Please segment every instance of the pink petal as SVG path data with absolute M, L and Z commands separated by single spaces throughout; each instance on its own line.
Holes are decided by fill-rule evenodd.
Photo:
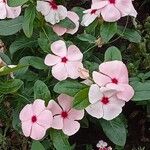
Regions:
M 98 72 L 94 71 L 92 75 L 93 77 L 94 82 L 100 86 L 105 86 L 106 84 L 111 82 L 111 78 Z
M 110 103 L 113 104 L 118 105 L 120 107 L 121 106 L 122 108 L 125 104 L 125 101 L 124 101 L 120 99 L 117 99 L 119 98 L 115 95 L 110 98 L 109 99 Z
M 109 104 L 109 103 L 105 105 L 103 105 L 103 112 L 104 110 L 103 118 L 107 120 L 111 120 L 117 117 L 122 111 L 122 107 L 114 104 Z
M 15 18 L 19 16 L 21 12 L 21 6 L 15 7 L 9 7 L 7 4 L 6 6 L 7 14 L 7 18 Z
M 117 84 L 119 85 L 112 84 L 108 84 L 107 87 L 113 89 L 118 90 L 117 96 L 118 98 L 123 100 L 127 102 L 130 100 L 131 100 L 131 99 L 134 95 L 134 90 L 130 85 L 126 84 Z
M 96 1 L 92 4 L 91 8 L 94 9 L 100 9 L 104 7 L 110 3 L 107 1 L 97 1 L 96 3 Z
M 23 133 L 26 137 L 29 137 L 30 136 L 32 124 L 30 120 L 28 121 L 22 122 L 21 125 Z
M 96 84 L 92 84 L 89 91 L 89 101 L 92 105 L 93 104 L 97 102 L 101 100 L 100 99 L 103 97 L 103 93 L 100 91 L 100 87 Z
M 37 118 L 37 122 L 38 124 L 46 129 L 50 128 L 52 123 L 53 118 L 52 113 L 48 110 L 44 110 L 44 112 L 43 110 Z
M 49 11 L 47 15 L 45 15 L 45 19 L 47 23 L 48 22 L 52 24 L 53 25 L 59 22 L 60 20 L 58 17 L 58 12 L 52 9 L 49 9 Z
M 58 116 L 54 116 L 53 121 L 51 127 L 55 129 L 62 129 L 63 127 L 63 117 L 62 119 L 61 115 L 56 115 Z
M 33 104 L 32 106 L 34 114 L 37 116 L 41 114 L 40 113 L 46 109 L 45 105 L 45 101 L 44 101 L 40 99 L 36 99 Z
M 55 33 L 59 36 L 61 36 L 66 33 L 67 29 L 56 24 L 56 25 L 53 26 L 53 29 Z
M 127 68 L 123 62 L 122 61 L 114 60 L 116 61 L 111 61 L 102 63 L 99 67 L 100 72 L 104 74 L 105 74 L 113 79 L 114 78 L 116 78 L 117 79 L 119 83 L 128 83 L 128 72 Z
M 51 44 L 51 49 L 54 54 L 59 56 L 62 57 L 66 56 L 67 52 L 67 50 L 65 42 L 61 40 L 59 40 Z
M 81 120 L 84 116 L 84 110 L 77 110 L 73 108 L 68 112 L 68 119 L 73 120 Z
M 67 16 L 67 10 L 64 6 L 60 5 L 58 5 L 58 10 L 57 10 L 59 15 L 59 19 L 62 20 L 66 18 Z
M 99 100 L 99 102 L 89 105 L 86 109 L 87 113 L 94 117 L 99 119 L 102 118 L 103 114 L 103 110 L 101 102 Z
M 56 65 L 52 67 L 52 74 L 56 79 L 61 81 L 66 79 L 68 76 L 67 70 L 64 63 L 60 63 L 56 64 Z
M 77 46 L 73 45 L 70 45 L 68 48 L 67 57 L 69 61 L 77 61 L 82 60 L 83 56 L 83 55 Z
M 117 94 L 119 92 L 117 90 L 108 88 L 109 87 L 101 87 L 100 90 L 102 92 L 104 96 L 109 98 L 112 97 L 112 96 Z
M 73 98 L 65 94 L 60 94 L 58 97 L 58 102 L 64 111 L 69 111 L 72 106 Z
M 0 19 L 5 19 L 6 17 L 7 12 L 6 11 L 5 3 L 1 2 L 0 5 Z
M 33 113 L 32 104 L 27 104 L 21 111 L 19 117 L 21 121 L 25 121 L 30 120 L 30 122 L 33 115 Z
M 66 64 L 67 74 L 68 72 L 68 77 L 73 78 L 71 79 L 75 79 L 79 77 L 79 68 L 82 68 L 83 66 L 81 62 L 77 61 L 78 62 L 72 62 L 74 61 L 70 62 L 68 61 Z
M 57 56 L 49 54 L 48 54 L 45 59 L 44 62 L 47 66 L 51 66 L 56 65 L 56 64 L 61 62 L 61 58 Z
M 64 122 L 64 126 L 62 130 L 64 133 L 65 134 L 69 136 L 73 135 L 74 134 L 80 129 L 80 125 L 77 121 L 73 121 L 68 119 L 65 119 Z
M 45 128 L 41 126 L 36 123 L 35 122 L 32 126 L 31 134 L 30 137 L 35 140 L 40 140 L 44 137 L 46 133 L 46 129 Z
M 50 100 L 48 104 L 47 108 L 52 112 L 53 116 L 56 115 L 61 114 L 62 110 L 58 104 L 53 100 Z
M 108 4 L 108 5 L 104 7 L 101 11 L 101 14 L 104 20 L 108 22 L 114 22 L 120 19 L 121 18 L 121 14 L 117 8 L 112 4 Z

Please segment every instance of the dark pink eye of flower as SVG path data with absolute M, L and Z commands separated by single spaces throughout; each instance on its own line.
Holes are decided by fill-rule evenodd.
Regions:
M 115 0 L 110 0 L 108 1 L 112 4 L 115 4 Z
M 95 14 L 97 10 L 98 9 L 93 9 L 91 12 L 91 14 Z
M 32 123 L 35 123 L 37 121 L 37 117 L 36 116 L 32 116 L 31 121 L 32 119 Z
M 4 3 L 6 3 L 6 0 L 3 0 Z
M 69 60 L 65 57 L 63 57 L 61 61 L 64 63 L 65 63 Z
M 66 111 L 63 111 L 61 114 L 62 118 L 67 118 L 68 114 Z
M 115 78 L 113 78 L 112 81 L 112 83 L 117 84 L 118 84 L 118 80 Z
M 107 104 L 109 103 L 109 98 L 107 97 L 103 97 L 101 101 L 102 103 L 106 105 Z
M 52 9 L 57 10 L 58 8 L 58 7 L 55 1 L 54 0 L 51 2 L 49 2 L 52 8 Z

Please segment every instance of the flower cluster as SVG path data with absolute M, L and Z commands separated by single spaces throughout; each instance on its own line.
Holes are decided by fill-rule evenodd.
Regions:
M 79 130 L 80 126 L 79 122 L 76 120 L 80 120 L 83 118 L 84 114 L 84 110 L 77 110 L 73 108 L 72 109 L 72 104 L 73 98 L 67 95 L 62 94 L 58 96 L 58 105 L 54 100 L 50 100 L 47 107 L 46 108 L 44 100 L 37 99 L 32 103 L 34 104 L 28 104 L 21 110 L 20 115 L 21 124 L 23 132 L 26 137 L 31 137 L 32 139 L 39 140 L 43 138 L 45 136 L 46 132 L 47 129 L 52 128 L 62 130 L 66 135 L 70 136 L 74 134 Z
M 110 145 L 108 148 L 108 144 L 102 140 L 101 140 L 97 143 L 96 147 L 100 149 L 97 150 L 112 150 L 112 147 Z

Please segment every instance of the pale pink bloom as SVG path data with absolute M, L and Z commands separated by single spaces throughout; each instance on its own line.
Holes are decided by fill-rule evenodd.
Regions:
M 129 84 L 128 76 L 128 72 L 127 68 L 123 62 L 115 60 L 116 61 L 103 62 L 105 63 L 100 64 L 99 68 L 99 72 L 94 71 L 93 74 L 93 78 L 94 82 L 100 86 L 105 86 L 111 89 L 114 89 L 118 91 L 117 96 L 118 98 L 124 100 L 124 101 L 128 101 L 132 98 L 134 94 L 134 90 L 133 89 Z
M 125 104 L 125 102 L 117 98 L 116 94 L 117 92 L 116 90 L 112 90 L 105 87 L 101 87 L 101 88 L 96 84 L 92 84 L 89 91 L 89 102 L 91 103 L 86 109 L 87 112 L 92 116 L 99 119 L 99 118 L 103 118 L 107 120 L 111 120 L 118 116 L 122 111 L 122 108 Z
M 56 24 L 56 25 L 53 26 L 53 28 L 54 32 L 58 34 L 60 36 L 61 36 L 66 33 L 74 35 L 72 34 L 74 34 L 78 31 L 79 25 L 79 17 L 75 12 L 69 11 L 68 10 L 67 16 L 73 23 L 74 21 L 74 23 L 76 27 L 73 29 L 69 29 L 62 27 L 61 26 Z
M 78 70 L 80 78 L 84 79 L 88 79 L 90 77 L 89 72 L 90 71 L 84 68 L 79 68 Z
M 51 127 L 53 117 L 51 111 L 48 110 L 45 106 L 45 102 L 42 100 L 39 99 L 35 100 L 33 104 L 27 104 L 21 111 L 19 117 L 21 121 L 21 124 L 23 133 L 26 137 L 30 137 L 35 140 L 39 140 L 43 138 L 45 136 L 46 132 L 47 129 Z
M 72 107 L 73 98 L 67 95 L 63 94 L 62 94 L 58 96 L 58 101 L 59 105 L 53 100 L 50 101 L 48 105 L 48 109 L 52 112 L 53 116 L 53 119 L 52 128 L 57 129 L 61 129 L 66 135 L 70 136 L 74 134 L 78 131 L 80 127 L 80 123 L 76 120 L 81 120 L 84 116 L 84 110 L 77 110 L 73 108 Z
M 15 7 L 9 7 L 7 4 L 7 0 L 0 0 L 0 19 L 11 18 L 15 18 L 19 16 L 21 12 L 21 6 Z
M 61 40 L 54 42 L 51 46 L 51 51 L 56 55 L 50 54 L 48 54 L 45 59 L 45 64 L 48 66 L 52 66 L 52 74 L 56 79 L 60 80 L 64 80 L 69 77 L 73 79 L 75 79 L 79 77 L 79 75 L 78 68 L 83 67 L 82 62 L 83 55 L 79 49 L 74 45 L 70 45 L 67 50 L 67 48 L 65 42 Z
M 91 24 L 96 18 L 100 16 L 100 10 L 98 9 L 89 9 L 82 12 L 84 13 L 81 24 L 83 26 L 87 26 Z
M 108 144 L 102 140 L 101 140 L 97 143 L 96 147 L 99 148 L 103 148 L 107 147 Z
M 59 22 L 67 17 L 67 10 L 64 6 L 60 5 L 57 5 L 55 0 L 48 0 L 46 1 L 37 1 L 37 8 L 36 6 L 37 11 L 41 12 L 42 14 L 43 15 L 44 15 L 46 21 L 52 24 L 53 25 Z
M 118 20 L 122 17 L 130 15 L 129 16 L 137 17 L 137 13 L 132 3 L 132 0 L 93 0 L 92 7 L 92 9 L 101 9 L 101 14 L 104 20 L 108 22 L 113 22 Z

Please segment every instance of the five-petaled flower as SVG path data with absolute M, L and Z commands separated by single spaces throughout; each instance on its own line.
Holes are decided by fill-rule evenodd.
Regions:
M 56 1 L 54 0 L 47 0 L 43 1 L 37 1 L 37 8 L 36 6 L 37 11 L 41 12 L 42 14 L 43 15 L 44 15 L 46 21 L 52 24 L 53 25 L 59 22 L 67 17 L 67 10 L 64 6 L 60 5 L 57 5 Z
M 90 115 L 99 119 L 99 118 L 103 118 L 107 120 L 111 120 L 119 115 L 122 111 L 122 107 L 124 106 L 125 102 L 117 98 L 116 94 L 117 92 L 116 90 L 108 89 L 110 88 L 102 87 L 101 88 L 96 84 L 92 84 L 89 91 L 89 102 L 91 103 L 86 109 L 86 110 Z
M 83 118 L 84 114 L 84 110 L 77 110 L 73 108 L 72 107 L 73 98 L 67 95 L 63 94 L 62 94 L 58 96 L 58 101 L 59 105 L 53 100 L 50 101 L 48 105 L 48 109 L 52 112 L 53 116 L 52 128 L 57 129 L 61 129 L 66 135 L 70 136 L 74 134 L 78 131 L 80 127 L 80 123 L 76 120 L 81 120 Z
M 56 79 L 60 80 L 64 80 L 69 77 L 73 79 L 75 79 L 79 77 L 79 74 L 78 69 L 83 67 L 82 61 L 83 55 L 79 49 L 74 45 L 70 45 L 67 50 L 67 48 L 65 42 L 61 40 L 54 42 L 51 46 L 51 51 L 56 55 L 48 54 L 45 59 L 45 64 L 48 66 L 52 66 L 52 74 Z
M 73 29 L 68 29 L 59 25 L 57 25 L 57 24 L 53 26 L 53 28 L 54 32 L 58 34 L 60 36 L 64 35 L 65 33 L 72 34 L 72 35 L 76 33 L 78 31 L 79 25 L 79 17 L 75 12 L 69 11 L 67 13 L 67 17 L 75 24 L 75 28 Z
M 94 71 L 93 74 L 93 78 L 94 82 L 100 86 L 100 87 L 105 86 L 108 88 L 117 90 L 118 91 L 117 95 L 118 99 L 119 99 L 123 100 L 127 102 L 128 101 L 133 97 L 134 93 L 134 92 L 133 88 L 129 85 L 128 72 L 127 68 L 123 62 L 115 60 L 116 61 L 103 62 L 105 63 L 100 64 L 99 68 L 99 72 Z
M 45 136 L 46 132 L 47 129 L 51 127 L 53 117 L 51 111 L 46 108 L 45 106 L 45 102 L 42 100 L 39 99 L 35 100 L 33 104 L 27 104 L 21 111 L 19 117 L 21 121 L 21 124 L 23 132 L 26 137 L 30 137 L 35 140 L 39 140 L 43 138 Z
M 11 18 L 15 18 L 19 16 L 21 12 L 21 6 L 15 7 L 9 7 L 7 3 L 7 0 L 0 0 L 0 19 Z

